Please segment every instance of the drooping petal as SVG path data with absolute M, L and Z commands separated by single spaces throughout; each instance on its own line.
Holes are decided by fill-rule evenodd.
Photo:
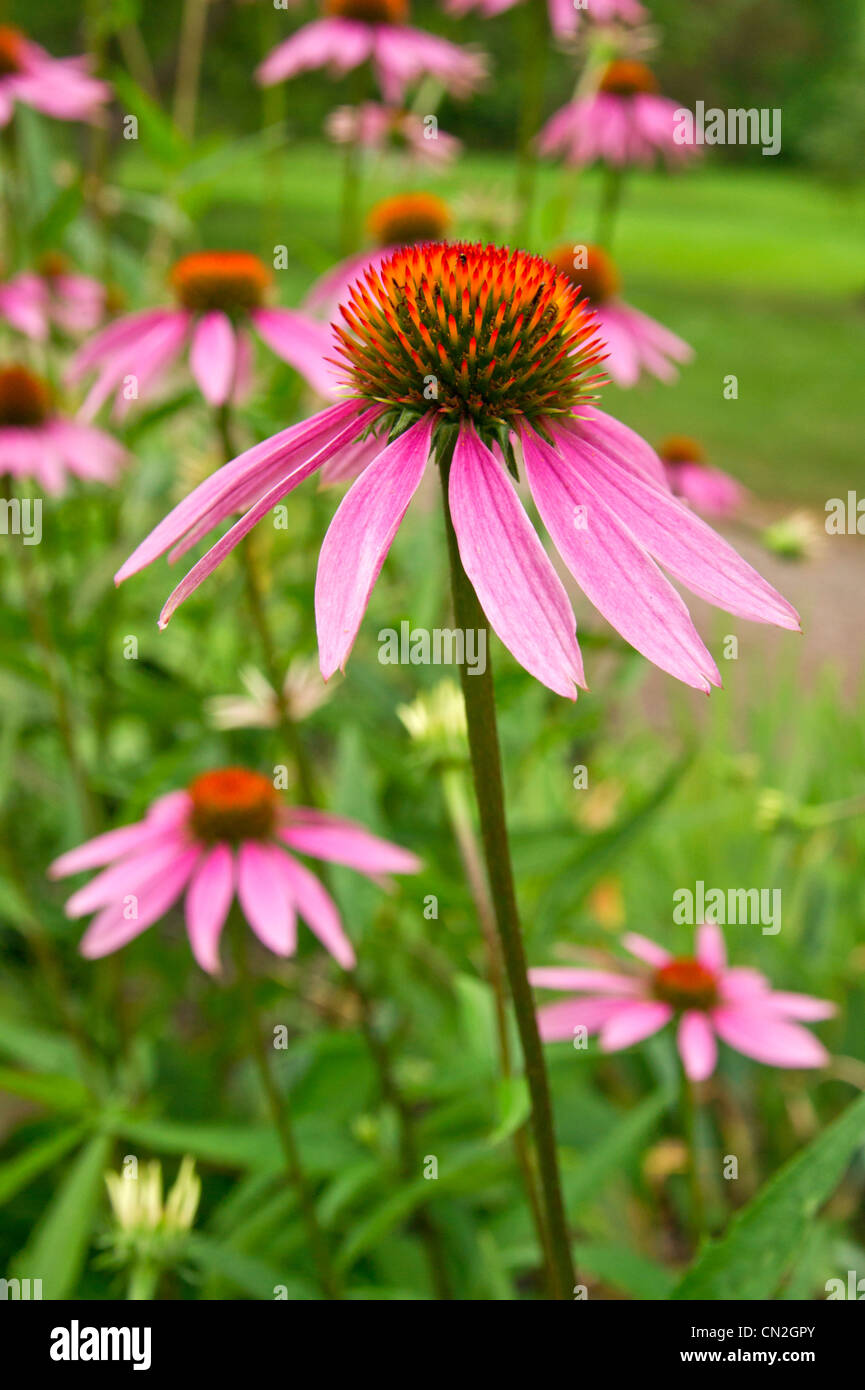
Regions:
M 659 1001 L 629 1001 L 604 1023 L 601 1029 L 600 1038 L 601 1049 L 606 1052 L 620 1050 L 642 1040 L 658 1031 L 669 1021 L 673 1014 L 672 1006 Z
M 471 426 L 462 425 L 451 465 L 448 494 L 450 511 L 463 567 L 475 590 L 484 613 L 502 642 L 525 669 L 558 694 L 575 700 L 575 684 L 586 687 L 582 661 L 575 635 L 575 620 L 568 596 L 500 463 L 478 437 Z
M 726 947 L 723 931 L 716 922 L 706 922 L 698 926 L 696 934 L 696 957 L 700 964 L 710 971 L 718 973 L 723 971 L 726 966 Z
M 237 864 L 237 892 L 239 903 L 252 929 L 264 945 L 275 954 L 286 957 L 292 955 L 296 946 L 296 917 L 288 880 L 283 867 L 284 857 L 276 847 L 252 841 L 244 841 L 239 848 Z
M 426 416 L 391 443 L 369 464 L 342 500 L 327 531 L 320 551 L 315 589 L 315 607 L 321 671 L 325 681 L 345 665 L 373 589 L 395 535 L 423 475 L 429 454 L 433 416 Z
M 80 953 L 89 959 L 100 958 L 118 949 L 136 937 L 166 913 L 180 897 L 201 853 L 200 847 L 195 846 L 180 853 L 171 866 L 119 902 L 115 901 L 107 905 L 90 924 L 80 944 Z
M 235 331 L 228 316 L 220 311 L 211 311 L 202 316 L 193 329 L 189 360 L 191 371 L 206 401 L 216 407 L 224 405 L 231 395 L 235 374 L 237 358 L 237 341 Z
M 724 1005 L 713 1010 L 711 1016 L 716 1032 L 732 1048 L 767 1065 L 796 1068 L 810 1068 L 824 1065 L 828 1060 L 828 1052 L 815 1036 L 799 1024 L 785 1021 L 760 1004 L 745 1006 Z
M 574 578 L 597 609 L 626 640 L 652 662 L 688 684 L 708 693 L 712 684 L 721 684 L 717 668 L 695 629 L 683 600 L 620 518 L 598 494 L 567 430 L 557 433 L 560 454 L 526 426 L 520 433 L 528 482 L 542 520 Z
M 812 1022 L 825 1020 L 834 1016 L 838 1010 L 831 1001 L 804 994 L 772 990 L 760 999 L 760 1008 L 764 1008 L 787 1018 Z
M 682 1015 L 677 1032 L 677 1045 L 687 1077 L 694 1082 L 701 1082 L 708 1078 L 714 1071 L 717 1059 L 717 1045 L 712 1027 L 705 1013 L 690 1009 Z
M 257 332 L 274 353 L 295 368 L 308 382 L 317 393 L 327 398 L 347 393 L 343 384 L 346 374 L 328 360 L 333 356 L 335 345 L 333 331 L 329 324 L 322 324 L 296 311 L 280 308 L 260 308 L 252 312 L 251 317 Z
M 134 851 L 147 849 L 164 836 L 163 829 L 145 820 L 106 832 L 61 855 L 51 863 L 47 872 L 49 877 L 55 879 L 105 865 Z
M 297 851 L 326 861 L 339 863 L 370 876 L 395 873 L 417 873 L 422 866 L 417 856 L 395 844 L 379 837 L 353 822 L 327 813 L 298 809 L 292 812 L 291 819 L 278 833 L 280 839 Z
M 536 987 L 563 990 L 584 990 L 590 993 L 617 994 L 638 994 L 642 992 L 642 982 L 630 976 L 607 971 L 566 967 L 536 967 L 529 970 L 528 975 L 531 984 Z
M 283 869 L 290 886 L 296 907 L 298 912 L 328 951 L 343 969 L 350 970 L 355 966 L 356 958 L 352 945 L 343 927 L 336 905 L 319 880 L 312 872 L 285 853 L 283 859 Z
M 111 903 L 120 903 L 129 896 L 137 894 L 139 887 L 169 870 L 174 862 L 188 845 L 174 833 L 169 831 L 151 846 L 133 853 L 108 867 L 70 897 L 65 906 L 66 916 L 73 918 L 86 915 Z
M 634 956 L 656 969 L 661 968 L 672 960 L 671 954 L 656 943 L 642 935 L 637 933 L 629 932 L 622 937 L 622 945 Z
M 548 1042 L 575 1038 L 577 1029 L 585 1029 L 587 1037 L 595 1034 L 631 1002 L 620 998 L 586 998 L 564 999 L 538 1009 L 537 1020 L 542 1041 Z
M 216 974 L 220 971 L 219 942 L 234 892 L 234 856 L 228 845 L 216 844 L 202 859 L 196 869 L 188 888 L 185 901 L 185 912 L 188 936 L 196 961 L 207 973 Z

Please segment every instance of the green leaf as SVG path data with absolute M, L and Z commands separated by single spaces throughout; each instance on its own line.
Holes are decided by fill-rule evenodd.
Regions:
M 612 1127 L 610 1131 L 583 1159 L 576 1168 L 564 1173 L 563 1184 L 567 1209 L 571 1213 L 579 1206 L 594 1198 L 611 1176 L 621 1171 L 632 1155 L 642 1146 L 673 1099 L 675 1093 L 672 1089 L 661 1088 L 638 1105 Z
M 109 1136 L 101 1135 L 90 1140 L 76 1158 L 33 1232 L 26 1248 L 15 1260 L 16 1273 L 23 1278 L 42 1279 L 43 1298 L 53 1300 L 67 1298 L 73 1294 L 83 1267 L 90 1238 L 95 1210 L 102 1190 L 104 1173 L 110 1152 L 111 1140 Z
M 501 1078 L 496 1087 L 496 1097 L 499 1122 L 489 1137 L 489 1143 L 495 1145 L 510 1137 L 525 1123 L 531 1113 L 531 1100 L 525 1076 Z
M 4 1203 L 42 1173 L 51 1167 L 81 1140 L 87 1131 L 83 1124 L 54 1134 L 46 1139 L 31 1145 L 0 1166 L 0 1204 Z
M 620 1246 L 599 1243 L 578 1245 L 574 1251 L 578 1280 L 585 1273 L 593 1274 L 608 1284 L 641 1300 L 662 1300 L 668 1298 L 675 1282 L 675 1276 L 668 1270 L 651 1259 Z
M 734 1217 L 722 1240 L 708 1242 L 671 1296 L 676 1299 L 699 1300 L 770 1300 L 796 1255 L 815 1215 L 837 1186 L 857 1149 L 865 1142 L 865 1094 L 836 1121 L 770 1179 L 752 1201 Z
M 295 1276 L 288 1277 L 261 1260 L 244 1254 L 230 1246 L 200 1235 L 191 1235 L 186 1245 L 186 1254 L 199 1269 L 208 1274 L 218 1276 L 233 1287 L 258 1299 L 274 1300 L 276 1288 L 284 1289 L 289 1300 L 311 1300 L 318 1296 L 312 1284 Z
M 263 1127 L 200 1125 L 157 1119 L 151 1120 L 125 1116 L 117 1121 L 118 1132 L 128 1139 L 158 1152 L 184 1155 L 188 1153 L 216 1165 L 231 1168 L 275 1168 L 281 1162 L 276 1138 L 272 1130 Z
M 67 1076 L 16 1071 L 6 1068 L 0 1068 L 0 1091 L 5 1091 L 54 1110 L 77 1112 L 85 1109 L 91 1102 L 90 1094 L 83 1084 Z

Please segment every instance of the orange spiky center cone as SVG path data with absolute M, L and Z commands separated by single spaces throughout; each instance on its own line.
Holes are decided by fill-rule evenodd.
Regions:
M 433 243 L 403 248 L 361 278 L 340 310 L 345 325 L 336 327 L 348 380 L 360 397 L 385 406 L 395 420 L 408 421 L 434 411 L 442 422 L 473 421 L 483 434 L 497 436 L 526 418 L 534 424 L 549 417 L 570 415 L 578 404 L 591 399 L 603 350 L 591 311 L 569 279 L 542 257 L 498 247 L 464 243 Z
M 409 0 L 324 0 L 324 14 L 373 23 L 403 24 L 407 21 L 409 14 Z
M 47 383 L 26 367 L 17 364 L 0 368 L 0 426 L 34 427 L 44 423 L 51 411 L 51 394 Z
M 190 828 L 197 838 L 210 842 L 226 841 L 236 843 L 246 839 L 267 839 L 273 833 L 279 804 L 278 794 L 270 781 L 264 776 L 241 767 L 229 767 L 204 773 L 191 782 L 188 791 L 191 799 Z
M 368 217 L 368 229 L 379 246 L 399 245 L 442 240 L 451 224 L 451 212 L 444 200 L 431 193 L 417 192 L 396 195 L 383 200 L 374 206 Z
M 658 91 L 657 80 L 649 68 L 639 61 L 628 59 L 619 59 L 609 63 L 604 72 L 599 85 L 600 91 L 623 96 L 632 96 L 643 93 L 653 93 Z
M 695 959 L 681 957 L 674 959 L 655 971 L 653 978 L 653 993 L 658 1000 L 672 1005 L 679 1010 L 711 1008 L 718 1000 L 718 981 L 714 973 Z
M 271 282 L 270 270 L 260 258 L 250 253 L 233 251 L 205 251 L 188 254 L 175 264 L 170 274 L 170 283 L 179 302 L 184 308 L 197 312 L 217 310 L 236 315 L 246 313 L 260 305 Z
M 617 267 L 608 253 L 599 246 L 582 244 L 571 246 L 560 246 L 550 254 L 549 260 L 562 273 L 568 276 L 572 282 L 593 305 L 598 305 L 615 296 L 620 291 L 621 279 Z
M 658 453 L 662 460 L 670 464 L 689 463 L 701 464 L 705 462 L 705 453 L 701 445 L 695 439 L 682 435 L 675 435 L 667 438 L 658 448 Z
M 23 54 L 24 36 L 22 32 L 13 26 L 1 25 L 0 30 L 0 76 L 11 75 L 20 72 L 23 64 Z

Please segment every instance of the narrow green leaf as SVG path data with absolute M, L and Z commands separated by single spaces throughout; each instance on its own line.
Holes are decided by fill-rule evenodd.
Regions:
M 18 1277 L 42 1280 L 43 1297 L 52 1300 L 67 1298 L 74 1293 L 85 1259 L 91 1235 L 94 1215 L 103 1187 L 103 1177 L 111 1147 L 110 1136 L 100 1135 L 90 1140 L 77 1156 L 32 1234 L 27 1246 L 14 1262 Z
M 87 1088 L 81 1083 L 67 1076 L 16 1071 L 8 1068 L 0 1068 L 0 1090 L 16 1095 L 51 1109 L 74 1112 L 83 1110 L 90 1104 L 91 1098 Z
M 53 1134 L 48 1138 L 33 1144 L 0 1166 L 0 1204 L 4 1203 L 59 1160 L 81 1140 L 86 1132 L 86 1126 L 79 1125 Z

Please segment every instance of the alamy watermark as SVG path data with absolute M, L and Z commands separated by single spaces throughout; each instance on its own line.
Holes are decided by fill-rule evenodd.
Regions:
M 776 156 L 781 150 L 782 112 L 780 108 L 739 108 L 735 109 L 709 108 L 701 100 L 696 102 L 694 112 L 686 108 L 679 108 L 674 113 L 673 139 L 677 145 L 761 145 L 763 156 Z
M 777 888 L 706 888 L 704 881 L 698 880 L 693 889 L 683 888 L 674 890 L 673 897 L 674 906 L 673 921 L 677 924 L 697 925 L 711 920 L 719 925 L 760 925 L 764 935 L 775 935 L 781 930 L 781 890 Z
M 42 537 L 42 499 L 16 498 L 0 499 L 0 535 L 21 535 L 23 544 L 28 545 L 40 544 Z
M 399 630 L 392 628 L 381 629 L 378 634 L 379 648 L 378 659 L 381 664 L 442 665 L 466 665 L 469 675 L 483 675 L 486 670 L 487 633 L 485 629 L 434 629 L 412 628 L 409 622 L 404 620 L 400 624 Z

